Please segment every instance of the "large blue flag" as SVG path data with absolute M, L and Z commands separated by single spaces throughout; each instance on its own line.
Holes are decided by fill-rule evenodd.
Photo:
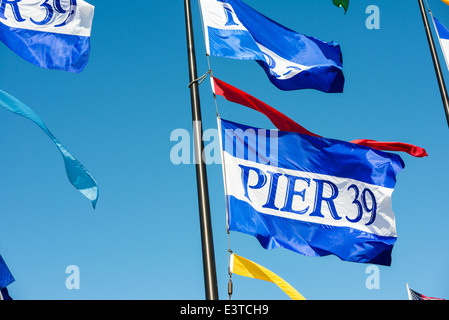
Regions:
M 6 288 L 10 284 L 15 281 L 15 280 L 7 266 L 3 259 L 1 255 L 0 256 L 0 300 L 11 300 L 11 298 Z
M 398 155 L 347 142 L 290 132 L 260 129 L 239 124 L 224 120 L 219 120 L 223 149 L 223 166 L 228 215 L 228 229 L 248 234 L 257 238 L 262 246 L 267 249 L 282 247 L 309 256 L 335 255 L 345 261 L 385 265 L 391 265 L 391 253 L 397 238 L 394 214 L 392 210 L 391 198 L 396 182 L 396 175 L 405 165 Z
M 91 26 L 95 7 L 82 0 L 56 0 L 52 1 L 30 0 L 9 1 L 5 0 L 0 0 L 0 40 L 13 51 L 26 60 L 40 67 L 79 73 L 83 70 L 88 61 L 90 50 L 90 42 Z
M 58 148 L 64 160 L 65 168 L 67 176 L 72 185 L 78 189 L 81 193 L 91 201 L 93 207 L 95 208 L 99 193 L 98 186 L 94 178 L 84 167 L 80 162 L 71 155 L 68 151 L 49 130 L 41 118 L 31 109 L 23 103 L 7 93 L 1 90 L 0 91 L 0 106 L 16 114 L 26 118 L 33 122 L 44 131 L 47 135 L 55 144 Z
M 344 85 L 344 77 L 342 69 L 342 54 L 339 45 L 333 42 L 327 43 L 312 37 L 306 36 L 290 30 L 266 17 L 239 0 L 200 0 L 204 26 L 207 55 L 244 60 L 256 60 L 265 71 L 271 82 L 280 89 L 285 90 L 308 89 L 315 89 L 325 92 L 342 92 Z

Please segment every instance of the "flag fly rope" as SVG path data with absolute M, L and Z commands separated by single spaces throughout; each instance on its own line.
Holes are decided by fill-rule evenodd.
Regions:
M 201 25 L 203 34 L 203 38 L 205 43 L 205 47 L 207 48 L 206 41 L 206 34 L 205 30 L 204 25 L 203 13 L 202 13 L 200 0 L 198 0 L 199 16 L 200 14 Z M 208 65 L 208 73 L 209 73 L 212 78 L 213 76 L 213 75 L 210 62 L 209 54 L 207 53 L 206 52 L 206 57 Z M 214 98 L 217 115 L 218 117 L 219 113 L 218 110 L 218 106 L 216 96 L 214 92 L 213 96 Z M 204 82 L 204 79 L 199 83 L 200 85 L 203 80 Z
M 228 300 L 231 300 L 231 297 L 233 293 L 232 270 L 231 269 L 231 259 L 233 252 L 231 248 L 230 241 L 230 232 L 228 222 L 229 221 L 228 216 L 228 205 L 226 202 L 226 226 L 227 238 L 228 248 L 227 252 L 228 270 L 229 279 L 228 284 Z M 226 180 L 225 165 L 224 161 L 225 161 L 223 153 L 224 153 L 224 150 L 222 145 L 221 147 L 222 164 L 224 184 L 225 192 L 226 195 Z M 221 143 L 221 146 L 223 142 L 221 134 L 222 136 L 221 124 L 219 121 L 219 128 L 220 145 Z M 217 116 L 219 120 L 217 101 L 215 93 L 214 92 L 214 97 L 215 103 L 217 110 Z
M 195 84 L 193 83 L 198 82 L 198 86 L 199 85 L 204 81 L 208 74 L 211 74 L 212 71 L 209 69 L 205 74 L 198 78 L 190 82 L 188 86 L 190 88 L 192 84 Z
M 216 110 L 217 116 L 218 118 L 219 116 L 218 105 L 215 92 L 213 92 L 213 96 Z M 206 54 L 208 65 L 210 73 L 210 77 L 213 79 L 213 74 L 211 68 L 209 55 Z M 213 84 L 212 85 L 213 87 Z
M 233 253 L 231 249 L 229 247 L 229 231 L 228 233 L 228 248 L 229 248 L 227 252 L 228 252 L 228 272 L 229 276 L 228 287 L 228 300 L 231 300 L 231 297 L 233 293 L 233 289 L 232 274 L 230 259 L 231 259 Z
M 230 260 L 233 252 L 230 245 L 230 234 L 228 222 L 228 204 L 226 199 L 225 207 L 226 209 L 226 226 L 227 238 L 228 248 L 227 252 L 228 270 L 229 279 L 228 284 L 228 300 L 230 300 L 233 292 L 232 273 Z M 221 120 L 218 114 L 217 100 L 214 92 L 214 98 L 217 109 L 217 123 L 220 145 L 220 149 L 222 164 L 223 179 L 224 187 L 225 195 L 226 193 L 226 178 L 224 152 L 222 135 Z

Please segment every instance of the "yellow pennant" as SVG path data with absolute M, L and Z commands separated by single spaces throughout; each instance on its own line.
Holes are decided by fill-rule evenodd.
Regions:
M 260 265 L 249 260 L 232 253 L 231 257 L 230 266 L 230 272 L 238 275 L 256 279 L 268 281 L 274 283 L 281 289 L 293 300 L 306 300 L 303 296 L 284 280 L 280 277 L 269 270 Z
M 449 0 L 441 0 L 448 5 L 449 5 Z

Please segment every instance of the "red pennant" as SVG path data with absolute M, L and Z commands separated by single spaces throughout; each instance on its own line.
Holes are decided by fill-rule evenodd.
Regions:
M 212 78 L 213 88 L 214 94 L 222 96 L 228 101 L 243 105 L 259 112 L 260 112 L 269 118 L 272 123 L 281 131 L 293 132 L 318 137 L 320 136 L 309 131 L 285 115 L 256 98 L 243 91 L 232 86 L 216 78 Z M 366 139 L 357 139 L 359 140 L 350 141 L 355 144 L 366 146 L 375 149 L 385 151 L 398 151 L 405 152 L 415 157 L 424 157 L 428 155 L 425 149 L 409 144 L 398 142 L 382 142 Z

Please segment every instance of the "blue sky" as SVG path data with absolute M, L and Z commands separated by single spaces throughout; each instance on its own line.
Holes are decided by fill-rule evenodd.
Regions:
M 14 299 L 204 299 L 204 291 L 195 171 L 194 164 L 172 164 L 169 151 L 177 144 L 169 136 L 176 129 L 192 130 L 183 1 L 135 1 L 131 4 L 90 0 L 95 7 L 89 63 L 81 74 L 42 69 L 28 63 L 0 43 L 0 88 L 24 102 L 40 115 L 53 133 L 64 145 L 95 177 L 101 189 L 96 210 L 67 180 L 62 159 L 54 144 L 32 122 L 0 109 L 0 252 L 17 280 L 8 287 Z M 426 148 L 429 158 L 416 158 L 401 153 L 406 168 L 399 173 L 393 199 L 398 239 L 393 251 L 391 267 L 379 267 L 380 289 L 367 289 L 368 265 L 342 261 L 334 256 L 311 258 L 284 249 L 264 250 L 252 236 L 231 232 L 230 243 L 234 252 L 264 266 L 282 277 L 308 299 L 395 299 L 407 299 L 406 285 L 426 295 L 449 299 L 449 249 L 447 194 L 449 133 L 417 1 L 352 1 L 346 15 L 329 0 L 308 1 L 278 0 L 246 0 L 247 4 L 281 24 L 298 32 L 341 45 L 346 80 L 344 94 L 327 94 L 313 90 L 281 91 L 271 84 L 257 63 L 210 57 L 214 76 L 253 95 L 287 115 L 311 131 L 323 136 L 348 141 L 361 138 L 411 143 Z M 224 193 L 221 164 L 212 164 L 207 167 L 220 300 L 227 299 L 228 264 Z M 234 299 L 289 299 L 275 284 L 233 275 Z M 218 108 L 222 118 L 257 127 L 273 128 L 272 124 L 260 114 L 218 97 Z M 198 73 L 203 74 L 208 69 L 197 1 L 192 1 Z M 208 80 L 200 88 L 204 130 L 216 128 L 216 110 Z M 429 0 L 432 11 L 442 24 L 449 26 L 449 7 L 438 0 Z M 80 289 L 68 290 L 65 285 L 68 265 L 77 265 L 80 271 Z M 369 4 L 380 8 L 380 30 L 368 30 L 365 25 Z M 449 76 L 441 50 L 437 44 L 444 75 Z

